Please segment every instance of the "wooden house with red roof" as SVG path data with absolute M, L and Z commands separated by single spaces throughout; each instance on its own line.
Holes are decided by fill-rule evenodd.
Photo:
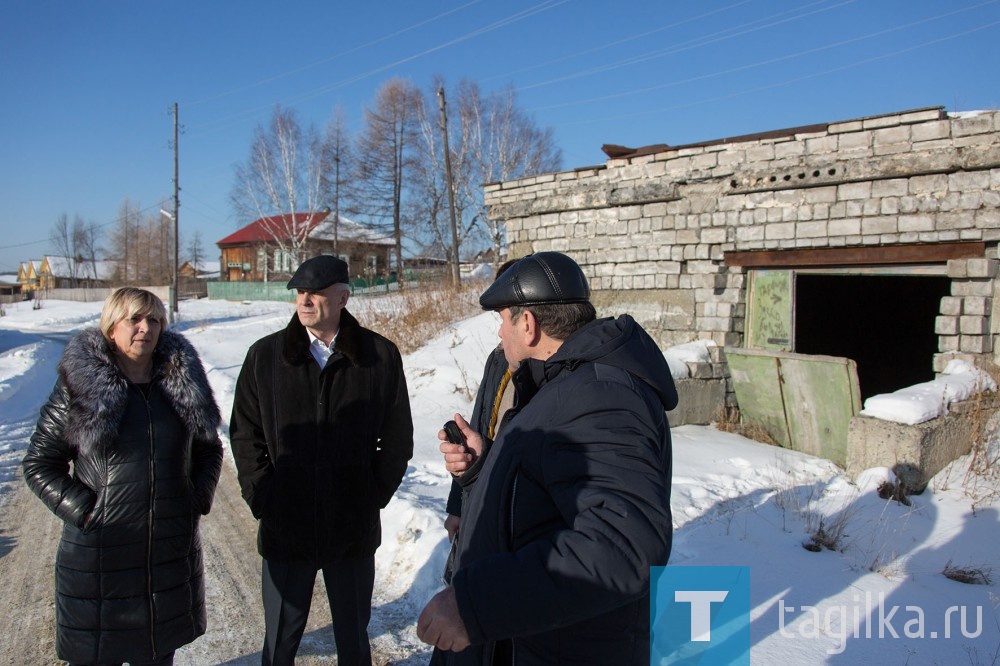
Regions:
M 388 234 L 325 211 L 277 215 L 260 218 L 217 242 L 221 252 L 220 281 L 247 281 L 268 282 L 287 279 L 303 260 L 322 254 L 333 254 L 347 261 L 352 278 L 371 278 L 388 275 L 390 255 L 395 243 Z

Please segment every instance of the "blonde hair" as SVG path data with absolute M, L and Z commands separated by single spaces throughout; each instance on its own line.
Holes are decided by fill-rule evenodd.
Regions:
M 131 318 L 137 315 L 153 317 L 159 321 L 163 330 L 167 329 L 167 314 L 166 309 L 161 300 L 154 294 L 146 290 L 133 287 L 122 287 L 115 290 L 106 300 L 99 319 L 99 328 L 106 339 L 111 340 L 111 333 L 118 322 Z

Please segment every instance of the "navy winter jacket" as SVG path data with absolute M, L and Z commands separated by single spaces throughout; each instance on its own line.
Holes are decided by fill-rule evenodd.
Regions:
M 516 400 L 464 505 L 458 568 L 453 579 L 459 610 L 474 645 L 486 643 L 486 663 L 493 663 L 491 643 L 511 638 L 514 664 L 647 664 L 649 656 L 649 567 L 667 564 L 671 542 L 670 485 L 671 463 L 670 431 L 665 412 L 677 406 L 677 394 L 665 359 L 651 337 L 628 315 L 594 321 L 572 334 L 547 361 L 529 359 L 514 373 Z
M 475 400 L 472 414 L 469 420 L 471 428 L 482 436 L 484 449 L 480 459 L 484 459 L 492 442 L 488 438 L 489 425 L 492 419 L 492 411 L 501 382 L 506 373 L 508 365 L 502 348 L 498 347 L 487 356 L 480 384 Z M 446 508 L 448 515 L 462 516 L 462 503 L 463 485 L 458 479 L 454 479 L 448 498 Z M 475 474 L 474 469 L 466 474 Z

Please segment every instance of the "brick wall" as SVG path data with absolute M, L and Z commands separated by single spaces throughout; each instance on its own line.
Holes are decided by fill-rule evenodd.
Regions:
M 977 241 L 986 243 L 986 256 L 948 261 L 951 296 L 942 300 L 936 330 L 940 342 L 936 370 L 954 353 L 991 357 L 996 345 L 997 242 L 1000 238 L 1000 111 L 949 115 L 938 107 L 671 148 L 653 154 L 612 159 L 600 166 L 488 185 L 485 195 L 491 218 L 505 221 L 511 257 L 544 250 L 565 251 L 579 262 L 591 281 L 595 301 L 603 315 L 627 310 L 646 326 L 662 346 L 709 338 L 721 346 L 742 345 L 746 310 L 746 268 L 724 265 L 725 253 Z

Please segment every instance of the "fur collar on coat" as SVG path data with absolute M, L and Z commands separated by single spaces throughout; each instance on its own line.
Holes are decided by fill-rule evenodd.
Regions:
M 113 343 L 105 339 L 98 329 L 86 329 L 70 340 L 57 370 L 69 393 L 70 405 L 65 438 L 80 454 L 86 454 L 103 442 L 112 441 L 116 436 L 128 398 L 128 382 L 115 363 Z M 216 438 L 220 414 L 199 357 L 191 344 L 179 334 L 165 329 L 160 335 L 153 357 L 153 383 L 159 386 L 191 435 L 196 438 L 212 440 Z
M 347 310 L 343 309 L 340 315 L 340 328 L 335 340 L 334 349 L 340 352 L 350 360 L 353 365 L 360 366 L 373 362 L 372 353 L 367 347 L 364 340 L 364 334 L 365 330 L 360 324 Z M 285 361 L 290 364 L 314 362 L 309 350 L 310 339 L 296 312 L 286 328 L 283 349 L 283 356 Z

